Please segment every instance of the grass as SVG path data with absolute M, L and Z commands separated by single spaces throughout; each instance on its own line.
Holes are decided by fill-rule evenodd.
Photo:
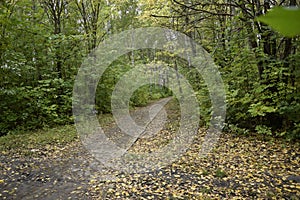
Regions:
M 203 176 L 205 176 L 209 175 L 209 172 L 207 170 L 203 170 L 202 173 Z
M 70 143 L 79 139 L 76 130 L 75 125 L 65 125 L 63 126 L 59 126 L 54 128 L 50 128 L 31 131 L 22 131 L 14 132 L 4 136 L 0 136 L 0 153 L 6 153 L 12 154 L 18 152 L 27 154 L 32 149 L 43 147 L 47 145 L 51 145 L 62 146 Z M 101 127 L 107 126 L 108 124 L 113 122 L 113 118 L 111 114 L 104 114 L 98 116 L 99 122 Z
M 223 170 L 219 169 L 217 169 L 215 173 L 215 176 L 219 178 L 223 178 L 227 176 L 227 175 Z
M 112 114 L 102 114 L 98 116 L 98 120 L 101 127 L 111 126 L 109 125 L 114 122 L 114 119 Z
M 7 152 L 11 153 L 16 152 L 22 152 L 27 151 L 33 148 L 36 148 L 47 145 L 63 145 L 74 141 L 78 138 L 76 132 L 74 125 L 66 125 L 64 126 L 60 126 L 55 128 L 24 132 L 24 131 L 15 133 L 0 137 L 0 152 Z

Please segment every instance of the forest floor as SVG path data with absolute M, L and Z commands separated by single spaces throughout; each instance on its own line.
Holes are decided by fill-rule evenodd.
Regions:
M 107 168 L 93 158 L 78 139 L 74 126 L 71 125 L 32 133 L 8 135 L 0 138 L 0 199 L 42 199 L 46 200 L 67 199 L 295 199 L 300 199 L 300 143 L 293 143 L 280 139 L 276 139 L 253 136 L 243 136 L 230 133 L 222 134 L 216 147 L 205 157 L 199 157 L 199 151 L 205 135 L 205 129 L 200 128 L 197 136 L 188 150 L 177 160 L 159 170 L 141 173 L 133 173 L 129 174 Z M 168 120 L 164 127 L 155 137 L 162 138 L 170 138 L 178 126 L 178 108 L 176 102 L 170 101 L 166 106 Z M 119 130 L 110 115 L 103 115 L 98 119 L 105 131 L 112 134 Z M 131 113 L 133 118 L 138 116 L 153 105 L 153 103 L 146 107 L 138 108 Z M 138 139 L 131 148 L 145 147 L 145 139 Z M 157 139 L 155 145 L 159 144 Z

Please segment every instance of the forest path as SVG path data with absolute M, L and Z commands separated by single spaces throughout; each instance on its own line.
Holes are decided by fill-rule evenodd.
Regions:
M 150 172 L 126 174 L 119 171 L 106 168 L 91 156 L 79 140 L 73 141 L 64 146 L 60 145 L 46 146 L 42 149 L 32 148 L 30 154 L 24 155 L 16 153 L 0 153 L 0 199 L 41 199 L 45 200 L 68 199 L 211 199 L 232 199 L 236 198 L 243 199 L 275 199 L 279 198 L 290 199 L 299 199 L 300 193 L 300 150 L 299 143 L 287 143 L 281 140 L 266 140 L 262 138 L 240 136 L 232 134 L 223 134 L 214 150 L 205 157 L 199 157 L 198 153 L 204 138 L 205 130 L 200 128 L 198 132 L 198 136 L 185 154 L 176 161 L 159 170 Z M 179 110 L 176 102 L 171 100 L 165 106 L 168 117 L 167 121 L 158 135 L 149 140 L 149 136 L 135 141 L 130 148 L 147 152 L 148 150 L 158 146 L 170 140 L 178 125 Z M 141 125 L 149 120 L 149 109 L 164 99 L 150 104 L 145 107 L 138 108 L 131 112 L 132 117 Z M 109 121 L 103 127 L 107 135 L 112 135 L 111 139 L 120 145 L 126 140 L 118 140 L 120 130 L 113 121 Z

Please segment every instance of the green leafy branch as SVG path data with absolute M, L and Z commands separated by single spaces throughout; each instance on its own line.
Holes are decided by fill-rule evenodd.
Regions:
M 274 7 L 273 9 L 268 12 L 264 15 L 257 17 L 256 20 L 264 23 L 268 25 L 283 35 L 287 37 L 294 37 L 298 35 L 300 35 L 300 9 L 297 7 Z

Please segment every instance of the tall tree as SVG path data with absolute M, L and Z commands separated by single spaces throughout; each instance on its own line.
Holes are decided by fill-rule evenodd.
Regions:
M 75 3 L 78 11 L 79 11 L 81 17 L 80 22 L 82 24 L 84 32 L 87 38 L 88 44 L 88 52 L 89 52 L 96 47 L 99 41 L 103 40 L 104 36 L 106 35 L 108 30 L 107 31 L 103 31 L 105 25 L 109 16 L 108 7 L 106 2 L 97 0 L 88 0 L 82 1 L 78 0 L 74 0 Z
M 63 23 L 64 18 L 67 11 L 68 0 L 40 0 L 42 6 L 47 14 L 49 20 L 53 26 L 53 32 L 54 36 L 59 38 L 60 34 L 62 33 Z M 63 64 L 62 59 L 62 55 L 60 42 L 58 42 L 55 47 L 55 58 L 57 77 L 59 78 L 63 78 L 62 74 L 63 74 L 62 70 Z

